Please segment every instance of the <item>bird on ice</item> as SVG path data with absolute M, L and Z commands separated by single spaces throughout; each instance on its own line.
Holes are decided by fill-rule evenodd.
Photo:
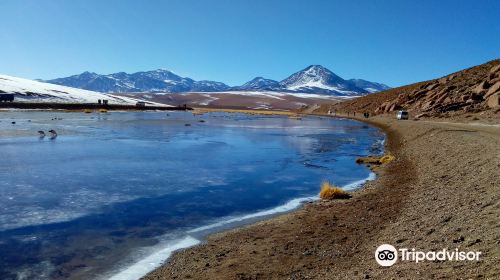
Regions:
M 47 131 L 50 133 L 51 133 L 51 139 L 53 139 L 57 137 L 57 132 L 56 131 L 52 129 L 52 130 Z

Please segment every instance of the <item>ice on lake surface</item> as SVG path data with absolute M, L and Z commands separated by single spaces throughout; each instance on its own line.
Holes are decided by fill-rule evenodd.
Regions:
M 371 174 L 367 168 L 355 164 L 355 157 L 381 151 L 383 136 L 377 129 L 355 121 L 325 118 L 309 117 L 298 120 L 280 116 L 260 116 L 237 114 L 213 113 L 195 116 L 189 112 L 115 112 L 108 114 L 95 114 L 15 111 L 17 112 L 0 112 L 0 159 L 0 258 L 0 274 L 3 279 L 83 279 L 96 278 L 127 266 L 150 253 L 161 244 L 184 238 L 196 229 L 216 227 L 230 221 L 268 211 L 295 199 L 316 196 L 321 182 L 327 180 L 342 186 L 367 178 Z M 37 131 L 55 129 L 60 134 L 56 139 L 38 138 Z

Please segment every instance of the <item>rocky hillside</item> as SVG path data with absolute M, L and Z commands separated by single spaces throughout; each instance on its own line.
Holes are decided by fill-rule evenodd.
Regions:
M 339 103 L 324 109 L 335 110 L 342 112 L 369 112 L 377 114 L 389 113 L 401 109 L 407 110 L 415 117 L 449 117 L 466 114 L 489 112 L 494 114 L 500 111 L 500 58 L 484 64 L 460 71 L 438 79 L 418 83 L 388 90 Z

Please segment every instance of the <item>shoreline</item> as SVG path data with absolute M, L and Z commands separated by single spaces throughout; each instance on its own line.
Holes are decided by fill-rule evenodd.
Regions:
M 394 229 L 395 224 L 405 227 L 405 223 L 417 223 L 424 212 L 429 212 L 427 216 L 421 218 L 431 222 L 423 236 L 412 245 L 418 247 L 418 243 L 427 244 L 442 244 L 449 248 L 461 246 L 448 237 L 435 240 L 430 238 L 440 234 L 434 228 L 440 225 L 439 219 L 444 213 L 424 209 L 409 211 L 414 217 L 408 220 L 408 206 L 412 203 L 410 197 L 417 197 L 419 201 L 429 199 L 417 193 L 414 186 L 422 184 L 423 175 L 420 169 L 426 169 L 423 162 L 417 160 L 408 142 L 419 140 L 418 146 L 422 145 L 431 152 L 442 147 L 428 145 L 420 141 L 437 131 L 468 134 L 466 129 L 451 129 L 459 124 L 405 121 L 398 122 L 390 118 L 377 116 L 369 119 L 352 118 L 376 126 L 386 134 L 386 151 L 396 156 L 395 162 L 377 168 L 378 177 L 353 193 L 353 198 L 346 201 L 320 201 L 306 205 L 292 212 L 247 226 L 210 235 L 205 243 L 187 249 L 174 252 L 164 265 L 140 279 L 203 279 L 215 277 L 222 279 L 281 279 L 309 277 L 313 279 L 328 279 L 334 274 L 343 279 L 378 277 L 385 279 L 406 277 L 433 278 L 437 275 L 474 277 L 480 268 L 485 268 L 481 275 L 489 277 L 500 275 L 493 268 L 500 268 L 495 262 L 500 253 L 494 246 L 494 227 L 486 225 L 485 237 L 473 240 L 467 247 L 482 247 L 483 254 L 490 257 L 481 262 L 473 263 L 470 267 L 449 263 L 437 264 L 427 263 L 423 264 L 403 263 L 391 269 L 390 273 L 378 266 L 373 257 L 373 253 L 378 245 L 385 243 L 401 246 L 416 238 L 414 233 L 408 235 L 408 230 Z M 473 220 L 478 227 L 483 219 L 494 221 L 494 215 L 500 213 L 497 209 L 485 217 Z M 473 127 L 479 130 L 492 130 L 494 135 L 500 135 L 497 127 Z M 499 197 L 499 189 L 488 189 L 489 199 Z M 437 209 L 451 206 L 440 200 L 436 205 Z M 462 176 L 457 182 L 470 181 L 475 178 Z M 450 161 L 445 164 L 454 171 L 456 162 Z M 498 178 L 490 177 L 492 186 L 498 182 Z M 436 188 L 432 191 L 437 193 L 448 191 Z M 446 178 L 449 173 L 445 172 L 437 178 Z M 426 204 L 416 204 L 415 208 L 423 208 Z M 493 143 L 487 147 L 494 150 L 497 146 Z M 475 238 L 461 237 L 464 242 Z M 462 209 L 453 215 L 463 214 Z M 460 195 L 460 200 L 468 197 Z M 454 234 L 446 231 L 446 236 Z M 481 159 L 485 156 L 475 154 Z M 459 231 L 465 230 L 458 226 Z
M 157 269 L 162 267 L 164 263 L 169 261 L 175 253 L 195 247 L 206 243 L 210 236 L 222 234 L 226 232 L 242 230 L 248 227 L 292 213 L 299 210 L 310 203 L 322 203 L 318 195 L 313 196 L 293 198 L 284 204 L 268 209 L 261 210 L 241 216 L 229 217 L 213 223 L 188 230 L 185 235 L 166 244 L 146 257 L 137 261 L 129 266 L 108 274 L 109 279 L 123 280 L 142 279 Z M 298 114 L 292 112 L 282 111 L 271 111 L 232 109 L 206 109 L 194 108 L 192 114 L 203 114 L 213 112 L 236 113 L 279 116 L 294 116 Z M 356 192 L 362 189 L 366 183 L 377 179 L 376 171 L 372 170 L 366 178 L 351 182 L 341 187 L 350 192 Z M 384 127 L 376 123 L 369 124 L 383 131 L 384 135 L 387 135 Z M 301 114 L 305 117 L 333 117 L 326 115 Z
M 125 280 L 138 279 L 145 276 L 160 266 L 171 257 L 173 253 L 193 247 L 204 243 L 210 235 L 225 233 L 227 231 L 238 230 L 254 224 L 287 214 L 300 209 L 309 203 L 317 203 L 319 200 L 319 195 L 294 198 L 285 203 L 269 209 L 261 210 L 241 216 L 230 216 L 215 222 L 186 231 L 186 234 L 179 238 L 157 247 L 161 248 L 142 259 L 129 266 L 114 273 L 110 273 L 106 279 L 115 280 Z M 365 183 L 376 179 L 375 173 L 371 172 L 366 178 L 351 182 L 342 187 L 350 191 L 362 188 Z
M 301 197 L 293 199 L 282 205 L 266 210 L 262 210 L 239 217 L 229 217 L 227 219 L 193 229 L 187 231 L 185 236 L 175 240 L 179 243 L 172 243 L 168 246 L 154 253 L 124 269 L 113 274 L 109 279 L 143 279 L 161 267 L 172 258 L 172 256 L 180 251 L 187 250 L 206 243 L 211 236 L 215 236 L 223 234 L 227 232 L 245 230 L 245 228 L 254 226 L 300 210 L 308 203 L 325 203 L 319 197 L 319 195 L 308 197 Z M 213 112 L 238 113 L 264 115 L 284 115 L 293 116 L 298 114 L 285 111 L 271 111 L 232 109 L 215 108 L 217 109 L 194 108 L 193 114 L 201 114 Z M 377 171 L 371 171 L 367 177 L 342 186 L 342 188 L 348 190 L 350 193 L 362 191 L 366 183 L 377 180 Z M 365 121 L 365 122 L 382 130 L 386 137 L 386 142 L 388 137 L 387 127 L 378 123 Z M 334 117 L 329 115 L 309 114 L 299 114 L 304 116 L 329 117 L 342 119 L 343 117 Z M 208 232 L 200 238 L 193 238 L 190 234 L 199 232 Z M 345 117 L 346 119 L 350 119 L 358 121 L 364 121 L 359 119 Z M 187 239 L 193 239 L 189 242 L 186 242 Z M 165 256 L 160 256 L 163 252 Z

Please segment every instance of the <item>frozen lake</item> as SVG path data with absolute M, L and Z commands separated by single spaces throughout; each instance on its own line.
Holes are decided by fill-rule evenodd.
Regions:
M 189 112 L 115 112 L 107 114 L 93 114 L 54 112 L 19 112 L 0 112 L 0 214 L 0 273 L 2 279 L 99 279 L 119 274 L 119 278 L 132 279 L 163 260 L 171 250 L 198 242 L 208 232 L 237 225 L 290 209 L 317 196 L 321 181 L 328 180 L 337 185 L 351 187 L 370 176 L 369 169 L 355 164 L 355 157 L 382 152 L 383 134 L 375 128 L 350 120 L 310 117 L 297 120 L 282 116 L 263 116 L 217 113 L 194 116 Z M 37 131 L 54 129 L 60 133 L 56 139 L 38 138 Z M 134 266 L 140 259 L 147 262 Z

